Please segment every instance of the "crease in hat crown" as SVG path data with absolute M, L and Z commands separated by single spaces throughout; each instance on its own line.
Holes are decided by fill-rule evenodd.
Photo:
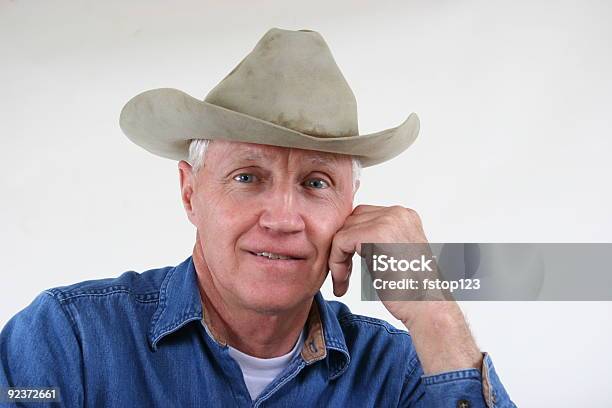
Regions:
M 310 135 L 320 137 L 340 137 L 358 134 L 357 103 L 354 95 L 336 63 L 328 46 L 321 35 L 315 31 L 305 30 L 294 31 L 271 28 L 259 41 L 251 52 L 206 96 L 205 101 L 219 106 L 264 120 Z
M 156 155 L 175 160 L 187 160 L 190 142 L 195 139 L 218 139 L 344 154 L 358 157 L 364 168 L 389 160 L 407 149 L 418 136 L 420 125 L 417 115 L 412 113 L 399 126 L 368 134 L 359 134 L 356 99 L 321 34 L 311 30 L 287 30 L 273 27 L 258 41 L 252 51 L 201 100 L 175 88 L 161 88 L 148 90 L 131 98 L 122 109 L 119 122 L 123 132 L 135 144 Z

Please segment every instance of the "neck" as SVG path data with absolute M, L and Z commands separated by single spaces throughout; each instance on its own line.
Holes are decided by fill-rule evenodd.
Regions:
M 313 300 L 313 298 L 291 309 L 271 313 L 245 308 L 230 301 L 228 296 L 221 296 L 220 290 L 215 283 L 204 257 L 200 240 L 197 236 L 193 252 L 193 259 L 198 279 L 198 285 L 204 310 L 205 321 L 209 329 L 217 341 L 231 346 L 249 355 L 261 358 L 270 358 L 287 354 L 294 346 L 297 341 L 307 319 Z

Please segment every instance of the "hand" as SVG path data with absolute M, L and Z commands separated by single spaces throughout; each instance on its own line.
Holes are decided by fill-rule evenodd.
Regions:
M 356 251 L 361 257 L 361 243 L 427 243 L 420 218 L 414 210 L 398 206 L 387 207 L 368 205 L 358 205 L 346 219 L 344 224 L 336 233 L 332 241 L 330 256 L 328 265 L 332 275 L 334 294 L 341 297 L 347 292 L 352 268 L 352 257 Z M 383 301 L 384 305 L 395 318 L 404 322 L 412 322 L 412 317 L 411 311 L 420 306 L 420 302 L 409 302 Z
M 459 307 L 455 301 L 387 301 L 383 300 L 383 304 L 396 319 L 401 320 L 412 334 L 415 347 L 425 373 L 428 374 L 471 367 L 479 368 L 482 362 L 482 356 L 475 343 Z M 348 289 L 354 253 L 361 255 L 361 243 L 427 243 L 420 218 L 414 210 L 398 206 L 387 207 L 367 205 L 358 205 L 333 237 L 328 265 L 332 275 L 335 296 L 343 296 Z

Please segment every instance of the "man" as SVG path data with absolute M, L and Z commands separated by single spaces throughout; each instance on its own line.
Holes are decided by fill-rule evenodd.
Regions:
M 197 230 L 193 254 L 179 265 L 47 290 L 8 323 L 1 334 L 2 372 L 0 385 L 20 388 L 57 387 L 64 406 L 207 406 L 514 407 L 497 376 L 489 356 L 478 349 L 456 302 L 383 302 L 392 315 L 403 322 L 410 334 L 381 320 L 352 314 L 343 303 L 324 301 L 319 290 L 330 270 L 336 297 L 347 293 L 352 258 L 364 242 L 427 243 L 418 215 L 407 207 L 352 206 L 360 168 L 390 160 L 408 147 L 417 136 L 419 125 L 414 113 L 399 127 L 368 135 L 358 134 L 355 99 L 321 35 L 313 31 L 270 29 L 247 57 L 201 101 L 174 89 L 158 89 L 142 93 L 129 101 L 121 113 L 121 127 L 131 140 L 154 154 L 178 160 L 182 201 L 188 218 Z

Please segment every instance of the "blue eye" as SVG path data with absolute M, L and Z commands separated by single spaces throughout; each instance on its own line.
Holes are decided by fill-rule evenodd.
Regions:
M 306 182 L 307 186 L 312 187 L 316 189 L 323 189 L 329 187 L 329 185 L 325 180 L 316 178 L 315 179 L 311 179 Z
M 244 183 L 252 183 L 254 180 L 254 175 L 246 173 L 242 173 L 237 175 L 232 179 Z

